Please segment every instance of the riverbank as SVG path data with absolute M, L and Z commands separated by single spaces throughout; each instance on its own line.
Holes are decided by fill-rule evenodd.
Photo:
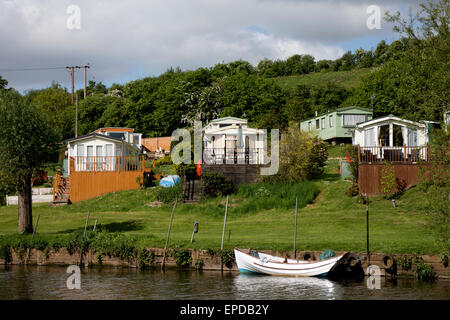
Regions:
M 0 258 L 0 264 L 11 265 L 65 266 L 72 265 L 79 265 L 88 268 L 103 266 L 112 267 L 148 269 L 161 269 L 164 257 L 164 248 L 146 248 L 148 258 L 144 262 L 140 257 L 125 259 L 120 257 L 101 254 L 90 249 L 86 253 L 70 252 L 63 247 L 58 250 L 43 250 L 33 249 L 24 252 L 12 249 L 9 261 Z M 238 272 L 231 250 L 220 253 L 220 250 L 199 250 L 191 249 L 169 248 L 166 254 L 165 267 L 169 269 L 198 270 L 210 270 L 232 272 Z M 380 253 L 370 253 L 370 265 L 379 266 L 382 276 L 392 277 L 392 269 L 385 259 L 388 256 L 394 259 L 396 267 L 395 276 L 417 277 L 418 273 L 414 265 L 419 263 L 430 266 L 437 279 L 450 279 L 450 267 L 444 265 L 439 255 L 407 255 L 403 254 L 393 255 L 388 255 Z M 310 255 L 312 260 L 319 260 L 321 251 L 297 251 L 297 258 L 301 260 L 306 255 Z M 354 253 L 362 259 L 362 266 L 367 276 L 368 261 L 366 252 Z M 293 257 L 293 252 L 281 252 L 269 250 L 261 250 L 262 252 L 277 256 L 286 256 Z M 336 252 L 337 256 L 346 252 Z

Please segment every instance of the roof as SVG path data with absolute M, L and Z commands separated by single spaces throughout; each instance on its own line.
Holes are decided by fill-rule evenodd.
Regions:
M 103 134 L 95 133 L 97 132 L 93 132 L 88 134 L 72 138 L 64 140 L 65 143 L 73 142 L 74 141 L 86 139 L 92 137 L 97 137 L 102 138 L 108 140 L 113 140 L 116 142 L 125 142 L 124 140 L 117 138 L 111 137 Z
M 95 133 L 102 132 L 134 132 L 134 130 L 133 128 L 117 127 L 104 127 L 106 128 L 101 128 L 94 131 Z
M 225 122 L 230 121 L 238 122 L 247 124 L 247 120 L 245 119 L 229 116 L 226 117 L 222 117 L 222 118 L 215 119 L 209 122 L 208 124 L 211 123 Z
M 65 143 L 69 143 L 94 137 L 103 139 L 108 140 L 113 142 L 117 142 L 124 143 L 130 146 L 135 149 L 139 149 L 138 148 L 131 144 L 121 139 L 112 137 L 106 135 L 93 132 L 89 134 L 77 137 L 64 140 Z
M 398 122 L 401 122 L 421 127 L 423 127 L 426 125 L 422 123 L 400 118 L 391 114 L 386 116 L 373 119 L 362 122 L 356 124 L 356 127 L 362 128 L 363 127 L 369 126 L 376 123 L 385 121 L 394 120 Z
M 372 110 L 365 108 L 357 106 L 348 106 L 350 107 L 345 107 L 336 109 L 325 113 L 320 114 L 316 116 L 310 117 L 306 119 L 301 121 L 302 122 L 308 121 L 313 119 L 321 117 L 335 112 L 340 113 L 349 110 L 353 109 L 357 109 L 368 113 L 372 114 Z

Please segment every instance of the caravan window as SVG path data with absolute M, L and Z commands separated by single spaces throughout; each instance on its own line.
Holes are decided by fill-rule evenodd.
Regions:
M 343 126 L 354 126 L 358 123 L 366 121 L 365 120 L 365 115 L 349 114 L 344 114 L 343 117 Z

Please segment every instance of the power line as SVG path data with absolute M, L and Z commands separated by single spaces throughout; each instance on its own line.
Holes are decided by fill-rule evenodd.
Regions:
M 25 71 L 34 71 L 51 70 L 62 69 L 66 69 L 66 67 L 39 67 L 35 68 L 26 68 L 8 69 L 0 69 L 0 72 L 8 72 Z

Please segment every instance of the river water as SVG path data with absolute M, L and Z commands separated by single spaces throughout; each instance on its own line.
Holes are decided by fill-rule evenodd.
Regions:
M 126 268 L 97 268 L 81 269 L 81 289 L 67 289 L 68 274 L 65 267 L 27 266 L 10 266 L 6 268 L 2 266 L 0 270 L 0 300 L 44 299 L 78 300 L 83 299 L 123 299 L 196 300 L 216 299 L 225 300 L 258 300 L 262 299 L 275 300 L 305 300 L 309 299 L 330 300 L 381 299 L 438 299 L 450 300 L 450 280 L 442 280 L 428 283 L 409 278 L 398 279 L 394 282 L 381 277 L 380 282 L 380 289 L 368 289 L 366 279 L 360 282 L 352 281 L 332 281 L 320 278 L 299 278 L 250 275 L 231 272 L 209 271 L 185 271 L 165 270 L 142 271 Z

